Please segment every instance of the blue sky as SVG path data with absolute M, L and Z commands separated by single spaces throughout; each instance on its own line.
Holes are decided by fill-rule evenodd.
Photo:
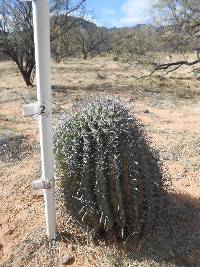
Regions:
M 133 26 L 137 24 L 145 23 L 150 22 L 149 9 L 149 4 L 150 0 L 88 0 L 88 8 L 93 11 L 94 22 L 101 26 L 112 27 Z

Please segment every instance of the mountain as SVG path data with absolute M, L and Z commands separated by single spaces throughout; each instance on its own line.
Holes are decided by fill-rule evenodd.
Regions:
M 113 31 L 120 30 L 130 30 L 128 31 L 132 30 L 136 30 L 145 29 L 151 27 L 152 27 L 152 25 L 146 24 L 138 24 L 134 26 L 117 27 L 107 28 L 107 30 L 111 32 Z
M 152 25 L 148 24 L 138 24 L 134 26 L 120 27 L 114 27 L 110 28 L 104 27 L 98 27 L 95 23 L 82 18 L 72 17 L 74 16 L 69 16 L 67 20 L 68 20 L 68 26 L 71 25 L 76 25 L 80 27 L 87 32 L 92 32 L 100 28 L 105 31 L 108 32 L 113 32 L 121 30 L 125 31 L 144 30 L 151 30 L 155 28 Z M 52 17 L 51 20 L 52 25 L 54 21 L 54 20 L 58 20 L 61 25 L 63 21 L 67 19 L 66 18 L 64 15 L 60 15 L 58 19 L 57 17 Z

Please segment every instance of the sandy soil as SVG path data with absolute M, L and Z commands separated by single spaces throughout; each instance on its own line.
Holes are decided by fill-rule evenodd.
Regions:
M 189 213 L 195 210 L 197 217 L 200 213 L 200 91 L 200 81 L 196 78 L 192 78 L 184 69 L 173 75 L 161 79 L 154 77 L 143 80 L 134 79 L 133 74 L 136 70 L 120 63 L 112 61 L 108 58 L 99 58 L 86 61 L 82 60 L 70 60 L 64 63 L 53 64 L 52 77 L 53 109 L 54 121 L 62 110 L 85 97 L 93 95 L 109 93 L 116 95 L 129 105 L 131 110 L 144 126 L 148 136 L 152 143 L 159 151 L 171 181 L 172 187 L 176 192 L 174 199 L 186 207 L 190 207 Z M 34 101 L 36 93 L 36 87 L 27 88 L 11 62 L 0 62 L 0 135 L 4 135 L 8 131 L 18 134 L 22 134 L 29 145 L 29 150 L 21 160 L 13 161 L 0 161 L 0 258 L 3 266 L 52 266 L 44 264 L 45 260 L 36 262 L 15 261 L 15 265 L 12 260 L 20 253 L 29 253 L 23 249 L 19 252 L 19 243 L 30 238 L 30 234 L 44 226 L 44 207 L 42 193 L 34 193 L 31 188 L 31 182 L 40 177 L 40 158 L 38 146 L 38 129 L 37 120 L 27 119 L 22 116 L 22 107 L 24 103 Z M 59 247 L 59 257 L 65 253 L 72 253 L 74 258 L 71 264 L 75 266 L 126 266 L 124 265 L 114 265 L 112 255 L 120 254 L 115 247 L 105 249 L 105 244 L 95 245 L 84 236 L 84 242 L 72 242 L 72 238 L 68 238 L 68 245 L 61 243 Z M 180 253 L 172 252 L 170 260 L 163 261 L 162 265 L 155 259 L 151 259 L 150 264 L 144 257 L 140 262 L 132 261 L 130 266 L 200 266 L 200 258 L 199 251 L 185 255 L 185 250 Z M 198 236 L 195 240 L 196 244 L 200 244 L 200 225 L 196 226 L 193 221 L 188 221 L 187 227 L 194 228 L 195 232 L 189 233 Z M 44 235 L 39 231 L 39 236 L 33 238 L 39 238 Z M 10 259 L 13 265 L 7 265 Z M 58 259 L 56 267 L 60 264 Z M 104 262 L 105 256 L 108 261 Z M 197 221 L 196 217 L 192 218 Z

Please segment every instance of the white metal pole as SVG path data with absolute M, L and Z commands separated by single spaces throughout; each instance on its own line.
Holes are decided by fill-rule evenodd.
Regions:
M 42 178 L 45 184 L 50 186 L 44 186 L 45 211 L 46 221 L 47 234 L 50 240 L 55 236 L 56 230 L 55 196 L 54 181 L 53 145 L 52 120 L 52 106 L 51 95 L 50 72 L 50 16 L 49 5 L 48 0 L 32 0 L 33 12 L 34 34 L 35 52 L 36 68 L 37 88 L 37 92 L 38 102 L 40 105 L 39 126 L 40 134 L 41 156 L 42 166 Z

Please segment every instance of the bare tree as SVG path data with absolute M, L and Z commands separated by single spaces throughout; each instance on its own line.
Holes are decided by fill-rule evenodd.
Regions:
M 127 63 L 135 65 L 135 64 L 150 65 L 154 62 L 154 53 L 157 52 L 158 47 L 157 46 L 157 39 L 158 39 L 156 31 L 154 27 L 150 25 L 145 25 L 138 29 L 122 29 L 112 32 L 110 40 L 113 54 L 114 54 L 114 58 L 120 59 L 123 62 L 127 62 Z
M 13 1 L 1 0 L 0 3 L 0 51 L 7 56 L 13 60 L 16 64 L 27 86 L 32 84 L 31 78 L 31 74 L 35 64 L 34 53 L 33 37 L 32 20 L 32 6 L 30 2 Z
M 114 44 L 118 44 L 113 49 L 115 55 L 124 61 L 130 63 L 146 65 L 150 72 L 147 76 L 151 75 L 154 73 L 159 72 L 159 74 L 166 74 L 175 70 L 176 70 L 182 66 L 189 66 L 193 67 L 192 70 L 196 74 L 200 72 L 200 12 L 200 0 L 152 0 L 152 9 L 155 15 L 155 19 L 156 23 L 155 26 L 145 25 L 139 29 L 134 29 L 128 32 L 127 29 L 119 31 L 117 35 L 114 31 Z M 188 57 L 188 52 L 193 53 L 192 57 Z M 174 53 L 179 55 L 176 57 L 172 56 Z
M 196 72 L 199 68 L 198 65 L 200 62 L 200 0 L 167 0 L 169 1 L 162 0 L 154 0 L 152 6 L 157 15 L 157 21 L 158 19 L 160 24 L 158 29 L 159 33 L 163 39 L 168 45 L 166 51 L 166 52 L 170 53 L 175 52 L 182 54 L 182 59 L 179 60 L 173 59 L 167 62 L 157 63 L 154 62 L 154 68 L 153 72 L 162 70 L 166 73 L 171 72 L 179 68 L 184 65 L 189 66 L 193 66 L 197 65 Z M 190 61 L 187 56 L 183 56 L 188 52 L 192 51 L 196 53 L 196 58 Z
M 0 0 L 0 52 L 6 55 L 15 62 L 27 86 L 32 85 L 32 75 L 31 75 L 35 65 L 34 50 L 33 31 L 32 10 L 32 6 L 30 2 L 23 2 L 20 0 Z M 75 25 L 78 18 L 80 16 L 84 13 L 86 0 L 50 0 L 51 20 L 51 40 L 52 42 L 58 39 L 61 35 L 65 33 Z M 56 31 L 59 27 L 60 31 Z
M 88 55 L 90 55 L 92 57 L 97 54 L 101 54 L 106 49 L 107 45 L 107 41 L 108 39 L 107 34 L 104 29 L 96 27 L 93 29 L 86 29 L 80 28 L 76 29 L 76 37 L 75 39 L 80 51 L 81 51 L 82 54 L 84 59 L 87 59 Z

